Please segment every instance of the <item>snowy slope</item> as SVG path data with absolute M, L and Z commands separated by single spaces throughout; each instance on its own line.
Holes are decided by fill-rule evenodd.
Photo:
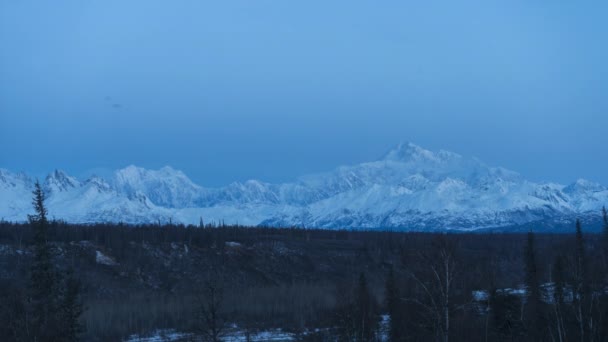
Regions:
M 110 222 L 145 223 L 171 220 L 175 222 L 198 224 L 201 217 L 207 222 L 211 221 L 252 225 L 293 226 L 334 228 L 379 228 L 424 230 L 493 228 L 538 224 L 548 228 L 581 217 L 591 221 L 598 221 L 601 207 L 608 202 L 608 187 L 581 179 L 569 185 L 530 182 L 517 173 L 501 168 L 491 167 L 478 160 L 446 151 L 432 152 L 410 143 L 399 145 L 376 161 L 338 168 L 330 172 L 305 176 L 292 183 L 273 184 L 252 180 L 242 183 L 233 183 L 223 188 L 205 188 L 193 183 L 183 172 L 166 167 L 156 171 L 131 166 L 117 171 L 107 179 L 96 177 L 81 181 L 61 171 L 54 171 L 44 181 L 51 216 L 73 222 Z M 0 168 L 0 218 L 13 221 L 24 221 L 31 210 L 30 197 L 33 179 L 24 174 L 15 174 Z

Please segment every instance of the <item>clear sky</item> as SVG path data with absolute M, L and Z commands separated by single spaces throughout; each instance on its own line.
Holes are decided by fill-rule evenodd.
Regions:
M 608 19 L 608 2 L 604 1 L 240 1 L 110 1 L 59 1 L 0 0 L 0 167 L 40 174 L 59 168 L 78 176 L 97 168 L 116 169 L 131 164 L 155 169 L 167 164 L 182 170 L 200 185 L 214 186 L 251 178 L 274 182 L 291 180 L 300 175 L 375 159 L 400 141 L 410 141 L 430 149 L 447 149 L 517 171 L 534 180 L 549 180 L 566 183 L 580 177 L 608 184 Z

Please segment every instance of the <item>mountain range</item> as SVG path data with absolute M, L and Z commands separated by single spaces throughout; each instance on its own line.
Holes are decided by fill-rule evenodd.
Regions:
M 303 176 L 293 182 L 274 184 L 253 180 L 237 182 L 218 188 L 208 188 L 195 184 L 182 172 L 167 166 L 155 171 L 132 166 L 115 171 L 112 176 L 103 178 L 95 175 L 83 181 L 57 169 L 42 181 L 51 217 L 74 223 L 119 222 L 131 224 L 166 222 L 193 224 L 216 222 L 231 224 L 328 228 L 379 229 L 429 231 L 450 230 L 488 230 L 513 231 L 533 228 L 544 231 L 570 230 L 574 219 L 579 218 L 590 227 L 599 227 L 602 207 L 608 203 L 608 187 L 580 179 L 569 185 L 531 182 L 515 172 L 502 168 L 489 166 L 477 159 L 442 150 L 434 152 L 410 143 L 401 143 L 378 160 L 349 166 L 343 166 L 329 172 Z M 31 200 L 34 179 L 26 174 L 0 169 L 0 218 L 9 221 L 24 221 L 32 211 Z

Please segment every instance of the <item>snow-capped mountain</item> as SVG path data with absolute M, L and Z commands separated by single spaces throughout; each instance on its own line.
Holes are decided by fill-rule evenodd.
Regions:
M 397 146 L 378 160 L 351 166 L 344 166 L 330 172 L 305 176 L 292 183 L 273 184 L 252 180 L 219 188 L 206 188 L 193 183 L 183 172 L 167 167 L 155 171 L 131 166 L 117 171 L 106 179 L 94 177 L 81 181 L 57 169 L 43 181 L 51 216 L 71 222 L 106 222 L 145 223 L 171 220 L 187 224 L 198 224 L 201 217 L 207 222 L 220 221 L 250 225 L 421 230 L 501 228 L 507 229 L 536 226 L 540 229 L 554 229 L 579 217 L 591 223 L 599 221 L 601 207 L 608 203 L 608 187 L 581 179 L 569 185 L 530 182 L 516 172 L 489 166 L 478 160 L 447 151 L 432 152 L 410 143 Z M 32 210 L 30 201 L 33 179 L 24 174 L 0 169 L 0 218 L 12 221 L 23 221 Z

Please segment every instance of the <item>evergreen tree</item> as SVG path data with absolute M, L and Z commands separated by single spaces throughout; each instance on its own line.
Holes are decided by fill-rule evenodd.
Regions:
M 25 295 L 22 288 L 21 288 L 16 284 L 14 284 L 14 279 L 0 279 L 0 335 L 4 340 L 17 342 L 31 340 L 27 335 L 27 323 L 26 325 L 27 312 L 26 303 L 24 299 Z
M 83 328 L 79 321 L 83 309 L 80 299 L 80 284 L 71 270 L 65 278 L 54 267 L 51 251 L 48 241 L 48 214 L 45 204 L 45 195 L 38 180 L 34 187 L 32 203 L 36 214 L 28 215 L 28 220 L 34 231 L 34 256 L 30 271 L 30 284 L 29 307 L 31 319 L 29 333 L 31 341 L 61 341 L 70 342 L 77 341 Z
M 586 257 L 585 253 L 584 240 L 582 230 L 582 226 L 580 220 L 577 219 L 576 224 L 576 235 L 575 256 L 578 269 L 579 273 L 580 281 L 585 281 L 587 276 L 586 271 Z
M 555 259 L 552 272 L 553 276 L 554 289 L 553 298 L 554 302 L 558 304 L 564 304 L 564 288 L 566 284 L 565 277 L 564 263 L 564 259 L 562 255 L 558 255 Z
M 354 341 L 356 335 L 356 331 L 355 327 L 356 323 L 355 315 L 354 290 L 351 286 L 347 286 L 343 284 L 338 284 L 335 293 L 336 302 L 334 312 L 333 324 L 336 328 L 336 340 L 340 342 L 350 342 Z
M 368 341 L 372 341 L 377 328 L 378 318 L 376 311 L 376 306 L 368 287 L 365 275 L 361 272 L 356 292 L 355 319 L 354 318 L 356 336 L 355 337 L 356 341 L 361 342 Z
M 28 215 L 28 220 L 34 231 L 34 257 L 30 272 L 31 282 L 30 287 L 31 329 L 30 331 L 34 340 L 51 340 L 55 338 L 54 333 L 56 327 L 55 316 L 57 307 L 56 284 L 56 276 L 51 257 L 51 252 L 47 240 L 47 230 L 48 226 L 47 211 L 45 204 L 45 195 L 41 187 L 40 183 L 36 181 L 33 193 L 33 204 L 35 212 L 33 215 Z
M 553 277 L 553 284 L 554 288 L 553 295 L 553 310 L 555 334 L 558 341 L 563 341 L 567 338 L 566 330 L 565 307 L 565 294 L 564 289 L 566 285 L 566 280 L 564 263 L 564 259 L 562 255 L 558 255 L 554 261 L 552 273 Z
M 604 206 L 602 209 L 603 224 L 604 222 L 603 229 L 603 249 L 604 253 L 605 263 L 608 263 L 608 212 Z
M 70 342 L 74 342 L 79 340 L 79 336 L 84 332 L 84 327 L 79 320 L 83 312 L 83 307 L 80 296 L 81 290 L 81 283 L 74 275 L 73 270 L 69 270 L 66 275 L 59 309 L 59 313 L 61 318 L 62 329 L 61 334 L 61 341 Z
M 386 282 L 385 289 L 385 298 L 387 310 L 390 317 L 388 336 L 391 342 L 404 340 L 404 332 L 401 330 L 404 324 L 402 314 L 403 310 L 400 301 L 400 294 L 396 282 L 393 267 L 391 266 Z
M 493 288 L 489 294 L 489 300 L 491 320 L 493 340 L 506 341 L 510 340 L 512 341 L 521 340 L 523 331 L 520 316 L 520 310 L 519 299 L 513 295 Z
M 584 341 L 586 333 L 590 306 L 592 299 L 590 295 L 590 286 L 588 277 L 586 256 L 581 223 L 579 219 L 576 222 L 575 247 L 574 294 L 575 314 L 577 322 L 579 326 L 579 333 L 581 341 Z
M 535 253 L 534 234 L 531 230 L 527 237 L 527 243 L 524 251 L 525 275 L 526 297 L 526 301 L 523 319 L 528 339 L 534 341 L 539 341 L 542 336 L 542 327 L 543 323 L 541 309 L 541 297 Z

